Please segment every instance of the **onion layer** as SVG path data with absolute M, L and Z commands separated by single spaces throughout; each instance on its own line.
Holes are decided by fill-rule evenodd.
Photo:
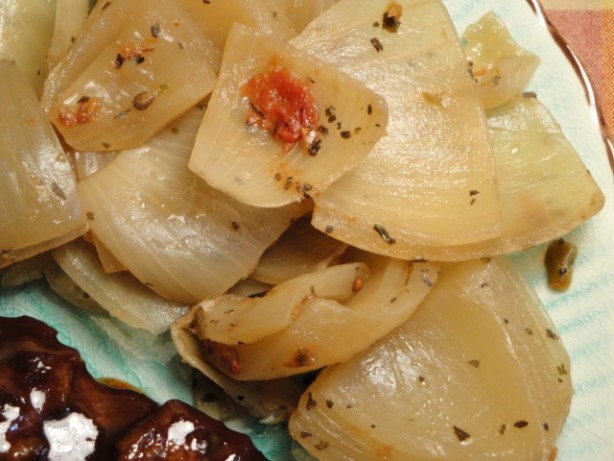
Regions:
M 359 351 L 363 350 L 409 318 L 422 300 L 428 294 L 437 278 L 437 265 L 407 262 L 360 252 L 355 259 L 366 264 L 370 273 L 368 280 L 359 275 L 364 269 L 348 267 L 349 272 L 338 280 L 334 277 L 347 270 L 341 266 L 335 266 L 282 283 L 277 289 L 283 290 L 285 286 L 295 284 L 302 285 L 300 293 L 308 294 L 297 304 L 295 296 L 288 295 L 276 302 L 286 301 L 289 322 L 286 327 L 268 336 L 262 335 L 258 341 L 233 345 L 218 343 L 210 340 L 207 331 L 210 319 L 214 322 L 225 314 L 208 315 L 207 311 L 201 307 L 195 307 L 187 317 L 191 333 L 202 342 L 202 359 L 214 364 L 218 369 L 238 380 L 270 379 L 302 373 L 346 360 Z M 230 331 L 245 320 L 257 318 L 258 310 L 248 315 L 241 314 L 234 319 L 234 327 L 229 323 Z M 260 300 L 253 300 L 252 306 L 267 309 L 267 297 L 275 298 L 275 289 Z M 264 323 L 270 320 L 265 313 L 258 322 Z M 227 312 L 233 304 L 222 304 Z M 345 293 L 339 292 L 338 284 Z M 348 293 L 352 296 L 344 300 Z
M 0 268 L 62 244 L 85 232 L 87 223 L 76 193 L 75 180 L 71 167 L 56 135 L 42 110 L 34 93 L 13 61 L 0 61 L 0 102 L 0 186 Z
M 379 459 L 404 461 L 493 459 L 515 461 L 548 461 L 569 409 L 572 391 L 569 373 L 569 359 L 550 321 L 542 310 L 538 300 L 508 262 L 501 260 L 469 262 L 446 268 L 434 289 L 410 320 L 370 349 L 342 364 L 325 369 L 306 392 L 290 421 L 290 434 L 321 461 L 364 461 Z
M 427 250 L 432 247 L 463 244 L 495 237 L 500 233 L 500 200 L 495 178 L 495 163 L 489 144 L 484 112 L 467 69 L 467 63 L 455 29 L 446 9 L 440 1 L 415 1 L 362 0 L 338 2 L 311 23 L 292 43 L 322 60 L 333 63 L 386 98 L 390 115 L 387 133 L 359 166 L 342 177 L 315 199 L 314 226 L 345 242 L 369 251 L 405 259 L 428 258 Z
M 262 210 L 239 203 L 210 187 L 187 168 L 188 159 L 202 114 L 201 110 L 195 109 L 180 120 L 161 132 L 140 149 L 124 151 L 102 170 L 79 183 L 78 190 L 90 218 L 92 231 L 116 258 L 142 282 L 163 296 L 177 302 L 194 304 L 206 298 L 220 295 L 237 282 L 251 273 L 265 249 L 273 243 L 294 220 L 309 210 L 311 206 L 308 201 L 282 208 Z
M 226 47 L 219 78 L 198 134 L 189 165 L 190 169 L 203 178 L 212 186 L 249 205 L 264 207 L 274 207 L 316 196 L 342 175 L 357 165 L 385 132 L 388 114 L 386 103 L 376 94 L 359 81 L 348 77 L 333 66 L 322 62 L 275 38 L 238 24 L 231 31 Z M 255 95 L 247 94 L 253 87 Z M 261 125 L 269 122 L 268 128 Z

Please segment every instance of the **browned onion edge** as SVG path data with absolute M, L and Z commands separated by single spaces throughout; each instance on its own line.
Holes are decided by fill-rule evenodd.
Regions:
M 614 174 L 614 144 L 612 140 L 612 136 L 609 128 L 605 122 L 599 102 L 588 73 L 578 57 L 554 25 L 550 21 L 544 8 L 539 0 L 526 0 L 537 16 L 541 24 L 545 26 L 563 53 L 574 69 L 584 89 L 586 98 L 589 105 L 593 120 L 597 121 L 606 150 L 607 155 L 612 173 Z

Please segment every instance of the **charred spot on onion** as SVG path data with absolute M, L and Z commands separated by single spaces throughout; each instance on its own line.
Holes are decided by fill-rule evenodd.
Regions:
M 558 340 L 559 338 L 559 337 L 555 332 L 550 329 L 546 329 L 546 337 L 553 340 Z
M 480 361 L 478 360 L 472 359 L 474 360 L 469 360 L 467 363 L 471 366 L 477 369 L 480 367 Z
M 382 20 L 382 28 L 387 31 L 393 33 L 397 32 L 401 24 L 400 19 L 402 15 L 402 6 L 394 2 L 389 6 L 387 11 L 383 13 Z
M 453 426 L 454 433 L 457 438 L 461 443 L 466 441 L 471 438 L 470 434 L 457 426 Z
M 308 152 L 310 156 L 316 156 L 319 152 L 321 148 L 322 142 L 321 138 L 317 138 L 309 145 Z
M 315 445 L 314 446 L 315 448 L 320 451 L 324 450 L 329 447 L 329 443 L 323 440 L 321 440 Z
M 530 424 L 527 421 L 523 420 L 519 420 L 513 424 L 515 428 L 521 429 L 526 427 Z
M 117 69 L 120 69 L 122 66 L 124 62 L 124 57 L 119 53 L 117 53 L 116 57 L 113 63 L 113 67 Z
M 311 392 L 308 392 L 308 394 L 307 401 L 305 406 L 306 410 L 311 410 L 317 406 L 317 402 L 313 399 L 313 396 Z
M 370 41 L 371 44 L 378 53 L 382 51 L 383 51 L 384 48 L 381 42 L 375 37 L 372 37 Z
M 384 241 L 390 245 L 394 244 L 397 241 L 392 237 L 391 237 L 388 231 L 387 231 L 385 227 L 379 224 L 374 224 L 373 228 Z

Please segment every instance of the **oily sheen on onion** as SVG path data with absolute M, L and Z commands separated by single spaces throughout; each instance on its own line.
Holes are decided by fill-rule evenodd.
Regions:
M 476 83 L 481 100 L 486 109 L 491 109 L 507 102 L 522 92 L 533 75 L 539 64 L 539 58 L 523 49 L 514 41 L 505 25 L 493 12 L 489 12 L 465 30 L 463 37 L 465 43 L 464 48 L 470 64 L 470 73 Z
M 326 368 L 306 391 L 290 421 L 291 435 L 321 461 L 364 461 L 379 459 L 406 461 L 471 460 L 547 461 L 552 459 L 554 443 L 568 414 L 572 390 L 569 369 L 569 359 L 559 338 L 536 297 L 506 260 L 468 262 L 446 268 L 434 289 L 410 320 L 371 348 L 342 364 Z
M 286 15 L 284 9 L 279 4 L 279 0 L 231 0 L 215 1 L 179 0 L 180 4 L 192 17 L 204 36 L 213 44 L 220 55 L 223 53 L 229 33 L 234 23 L 239 23 L 282 40 L 288 40 L 298 33 L 293 24 Z
M 365 160 L 315 198 L 314 226 L 345 242 L 369 251 L 406 259 L 430 258 L 431 248 L 469 243 L 497 236 L 500 232 L 500 204 L 495 175 L 495 164 L 489 142 L 484 112 L 467 69 L 467 62 L 453 24 L 444 5 L 439 1 L 408 0 L 393 2 L 386 0 L 340 0 L 308 26 L 292 43 L 301 49 L 340 68 L 386 98 L 389 108 L 387 135 L 376 144 Z
M 75 178 L 60 142 L 39 105 L 35 94 L 14 61 L 0 61 L 0 102 L 0 198 L 0 268 L 49 249 L 75 238 L 87 230 L 87 222 L 76 192 Z
M 191 18 L 175 0 L 134 0 L 128 1 L 99 2 L 86 23 L 82 33 L 53 70 L 46 82 L 42 102 L 51 120 L 70 146 L 79 150 L 107 151 L 137 147 L 170 122 L 187 111 L 210 93 L 216 79 L 215 66 L 219 56 L 211 43 L 204 38 Z
M 434 285 L 438 276 L 438 265 L 426 263 L 414 263 L 360 252 L 354 260 L 366 264 L 334 266 L 285 282 L 260 299 L 244 300 L 235 298 L 207 301 L 193 308 L 185 321 L 191 334 L 202 343 L 201 359 L 216 366 L 220 371 L 237 380 L 259 380 L 277 378 L 302 373 L 346 360 L 373 343 L 409 318 Z M 270 321 L 269 310 L 278 310 L 284 313 L 274 329 L 268 326 Z M 287 285 L 297 285 L 300 289 L 286 290 Z M 243 336 L 235 335 L 234 330 L 239 331 Z M 365 268 L 370 272 L 366 279 Z M 275 304 L 269 305 L 268 298 Z M 230 321 L 223 320 L 226 315 Z
M 125 272 L 110 274 L 105 272 L 98 259 L 95 248 L 79 238 L 52 251 L 52 256 L 60 267 L 74 282 L 81 289 L 110 315 L 133 327 L 147 330 L 155 334 L 160 334 L 167 330 L 172 323 L 187 312 L 188 306 L 171 302 L 161 297 L 137 280 L 132 274 Z
M 196 303 L 208 297 L 220 295 L 237 282 L 250 274 L 264 250 L 274 242 L 293 221 L 310 208 L 308 202 L 275 209 L 261 210 L 238 203 L 222 193 L 211 188 L 188 169 L 187 164 L 193 141 L 202 116 L 202 110 L 196 108 L 140 148 L 121 152 L 108 166 L 78 184 L 79 194 L 89 217 L 92 231 L 114 256 L 142 282 L 166 298 L 182 303 Z
M 197 137 L 189 164 L 190 169 L 214 187 L 246 204 L 262 207 L 276 207 L 318 195 L 334 181 L 358 164 L 385 132 L 388 114 L 384 100 L 360 82 L 345 75 L 334 66 L 326 64 L 286 43 L 237 23 L 231 31 L 226 45 L 219 77 Z M 278 83 L 265 83 L 263 90 L 254 90 L 260 95 L 273 94 L 261 102 L 245 94 L 254 79 L 278 81 Z M 260 126 L 260 117 L 267 117 L 269 109 L 274 115 L 278 109 L 290 114 L 274 121 L 270 131 Z M 276 135 L 286 130 L 286 123 L 291 125 L 290 133 L 277 140 Z M 301 125 L 294 134 L 294 116 Z M 295 113 L 293 105 L 300 104 Z

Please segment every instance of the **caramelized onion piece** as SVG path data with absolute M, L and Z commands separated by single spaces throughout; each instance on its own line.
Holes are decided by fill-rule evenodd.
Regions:
M 196 338 L 191 331 L 192 317 L 185 316 L 174 323 L 171 327 L 172 340 L 178 353 L 185 363 L 193 367 L 214 383 L 219 386 L 237 403 L 245 407 L 251 415 L 272 423 L 287 420 L 294 409 L 303 389 L 295 382 L 289 379 L 277 379 L 262 381 L 256 381 L 240 382 L 224 374 L 202 359 L 204 351 L 203 343 Z
M 208 361 L 224 373 L 238 380 L 268 379 L 294 375 L 343 361 L 367 347 L 410 317 L 418 305 L 430 291 L 438 277 L 438 265 L 426 263 L 411 263 L 360 252 L 355 259 L 365 264 L 371 274 L 366 279 L 363 265 L 349 265 L 335 266 L 296 278 L 277 286 L 280 291 L 291 285 L 299 285 L 302 298 L 289 294 L 276 302 L 286 302 L 284 319 L 288 325 L 276 332 L 270 329 L 263 334 L 246 338 L 252 342 L 233 344 L 238 338 L 233 336 L 233 328 L 248 331 L 262 308 L 264 312 L 259 324 L 269 322 L 267 298 L 275 299 L 277 291 L 273 290 L 260 299 L 244 302 L 235 299 L 233 304 L 223 304 L 222 313 L 208 314 L 206 307 L 196 306 L 186 318 L 190 333 L 201 342 L 199 359 Z M 213 323 L 234 307 L 242 308 L 232 322 L 225 323 L 217 330 Z M 259 309 L 251 313 L 246 304 Z M 213 342 L 212 336 L 225 342 Z M 342 271 L 347 272 L 344 276 L 337 278 Z M 222 338 L 225 329 L 228 337 Z M 228 316 L 234 317 L 235 312 L 231 312 Z M 216 334 L 209 336 L 211 330 Z
M 369 349 L 344 363 L 325 369 L 306 392 L 290 421 L 291 435 L 320 460 L 373 460 L 382 456 L 391 461 L 500 459 L 505 460 L 547 461 L 568 413 L 572 391 L 568 356 L 551 322 L 543 311 L 536 296 L 505 259 L 474 261 L 446 267 L 433 290 L 409 321 Z

